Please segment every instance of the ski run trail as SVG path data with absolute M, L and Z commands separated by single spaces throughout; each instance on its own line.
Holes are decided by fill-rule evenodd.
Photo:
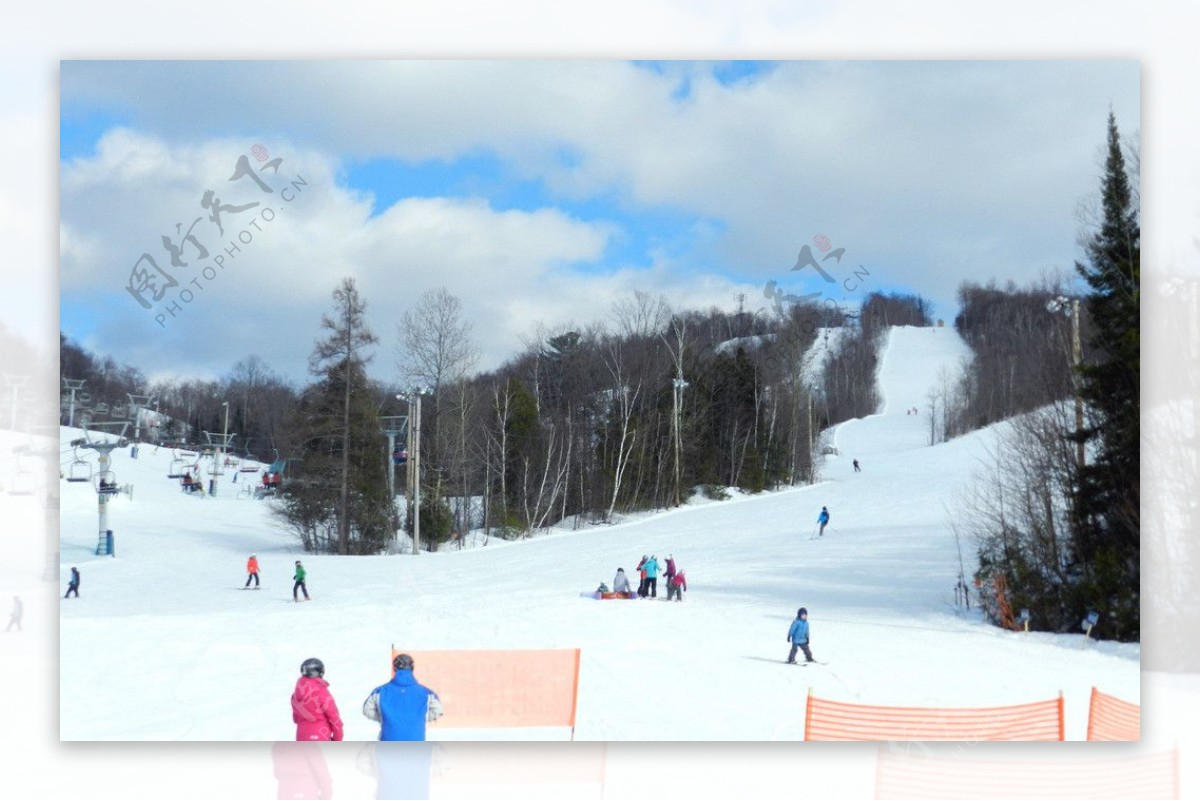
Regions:
M 826 438 L 840 453 L 826 457 L 816 485 L 713 501 L 696 494 L 682 508 L 624 516 L 617 524 L 555 529 L 524 540 L 433 553 L 348 557 L 308 554 L 270 513 L 270 503 L 237 496 L 258 474 L 225 472 L 216 497 L 189 497 L 167 475 L 174 453 L 143 444 L 136 460 L 127 448 L 112 453 L 118 485 L 133 484 L 133 496 L 117 495 L 109 506 L 109 526 L 116 534 L 116 557 L 96 556 L 97 498 L 91 484 L 61 482 L 61 595 L 72 564 L 82 570 L 81 598 L 60 601 L 60 735 L 63 740 L 288 740 L 295 736 L 288 700 L 304 658 L 320 657 L 346 724 L 346 740 L 375 740 L 379 728 L 358 711 L 369 690 L 388 680 L 390 645 L 414 649 L 581 648 L 576 740 L 802 740 L 806 694 L 853 703 L 890 706 L 987 707 L 1065 697 L 1067 740 L 1084 740 L 1091 687 L 1139 703 L 1139 645 L 1084 641 L 1083 635 L 1005 632 L 954 606 L 959 557 L 948 511 L 1004 428 L 1003 424 L 930 448 L 927 395 L 943 366 L 954 369 L 970 352 L 952 328 L 902 328 L 889 331 L 880 366 L 881 412 L 842 424 Z M 642 554 L 673 555 L 690 583 L 682 603 L 645 601 L 598 601 L 581 597 L 623 568 L 631 577 Z M 808 607 L 814 656 L 824 665 L 786 666 L 788 628 L 799 606 Z M 459 730 L 431 727 L 429 739 L 567 739 L 566 729 Z M 312 602 L 291 603 L 293 562 L 304 561 Z M 258 554 L 263 589 L 243 592 L 246 558 Z M 62 428 L 63 468 L 74 458 L 68 443 L 82 432 Z M 833 516 L 823 538 L 813 538 L 822 504 Z M 962 553 L 968 578 L 975 568 L 973 543 L 963 542 Z

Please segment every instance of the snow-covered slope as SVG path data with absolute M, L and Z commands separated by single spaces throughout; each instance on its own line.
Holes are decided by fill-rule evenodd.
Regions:
M 62 484 L 62 576 L 75 563 L 83 572 L 81 598 L 61 602 L 61 734 L 64 739 L 279 740 L 293 736 L 288 698 L 303 658 L 320 656 L 347 723 L 347 739 L 374 739 L 378 730 L 357 711 L 367 692 L 387 678 L 390 643 L 417 649 L 582 648 L 576 739 L 680 740 L 801 739 L 806 692 L 852 702 L 889 705 L 988 706 L 1066 696 L 1068 739 L 1083 739 L 1091 686 L 1133 701 L 1139 699 L 1139 647 L 1085 642 L 1078 635 L 1010 634 L 956 613 L 952 605 L 959 556 L 943 505 L 964 483 L 996 431 L 989 430 L 930 448 L 922 417 L 905 417 L 905 406 L 918 406 L 942 364 L 955 364 L 967 349 L 950 329 L 894 329 L 880 370 L 885 411 L 841 426 L 835 436 L 842 456 L 827 465 L 820 485 L 641 515 L 619 525 L 439 554 L 358 557 L 306 556 L 261 501 L 241 499 L 227 474 L 214 498 L 186 497 L 166 475 L 172 454 L 143 446 L 136 461 L 127 450 L 113 454 L 119 483 L 134 483 L 133 500 L 120 495 L 109 508 L 118 556 L 96 558 L 96 495 L 87 484 Z M 623 568 L 631 573 L 642 553 L 673 554 L 691 585 L 684 602 L 598 602 L 578 597 Z M 786 630 L 801 604 L 809 609 L 814 654 L 828 665 L 786 666 Z M 565 731 L 432 731 L 432 738 L 565 738 Z M 291 603 L 292 563 L 300 557 L 308 569 L 312 603 Z M 264 590 L 242 592 L 245 558 L 254 551 L 262 565 Z M 834 516 L 824 538 L 814 539 L 814 518 L 823 504 Z M 79 434 L 63 429 L 64 442 Z

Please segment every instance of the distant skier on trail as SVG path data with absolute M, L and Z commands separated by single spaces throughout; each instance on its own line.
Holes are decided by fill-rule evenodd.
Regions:
M 397 654 L 393 661 L 394 676 L 391 681 L 374 689 L 362 705 L 363 714 L 370 719 L 381 723 L 380 741 L 426 741 L 426 723 L 437 720 L 443 713 L 443 708 L 437 693 L 417 682 L 413 673 L 414 661 L 410 654 Z
M 304 661 L 301 666 L 301 676 L 298 680 L 291 698 L 294 722 L 297 726 L 296 741 L 341 741 L 343 737 L 343 724 L 336 704 L 328 688 L 328 682 L 323 679 L 325 668 L 321 659 L 311 658 Z
M 294 601 L 298 602 L 298 590 L 303 592 L 305 600 L 310 600 L 306 585 L 306 571 L 298 559 L 295 563 L 295 572 L 294 579 L 295 583 L 293 589 L 293 597 Z
M 80 575 L 79 571 L 76 567 L 72 566 L 70 571 L 71 573 L 66 593 L 63 599 L 70 597 L 73 592 L 76 598 L 79 598 Z
M 259 579 L 259 567 L 256 555 L 252 553 L 247 562 L 246 568 L 248 575 L 244 588 L 249 588 L 252 579 L 256 588 L 260 586 Z
M 19 596 L 13 596 L 14 605 L 8 625 L 5 631 L 6 633 L 12 629 L 14 624 L 18 632 L 22 631 L 23 604 Z
M 637 593 L 639 597 L 645 597 L 647 593 L 647 580 L 645 568 L 646 563 L 649 559 L 649 554 L 644 554 L 637 566 L 639 574 L 639 586 Z
M 669 591 L 672 579 L 673 579 L 677 571 L 676 565 L 672 554 L 668 554 L 665 564 L 665 570 L 664 577 Z
M 815 662 L 809 646 L 809 625 L 807 619 L 807 609 L 802 607 L 798 610 L 796 619 L 792 623 L 787 636 L 787 641 L 791 643 L 791 649 L 787 660 L 787 664 L 795 664 L 796 653 L 798 649 L 803 650 L 807 662 Z
M 825 529 L 830 520 L 830 514 L 827 507 L 823 506 L 821 512 L 818 517 L 817 521 L 819 525 L 819 531 L 818 536 L 822 536 Z
M 853 459 L 853 464 L 854 472 L 857 472 L 855 473 L 861 472 L 859 463 L 857 459 Z

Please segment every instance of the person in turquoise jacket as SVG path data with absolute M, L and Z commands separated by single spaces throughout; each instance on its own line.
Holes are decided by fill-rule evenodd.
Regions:
M 788 664 L 794 664 L 797 650 L 803 650 L 806 657 L 806 662 L 815 662 L 809 646 L 809 624 L 807 618 L 807 609 L 802 607 L 798 611 L 797 615 L 788 632 L 787 639 L 791 644 L 791 649 L 787 660 Z
M 657 574 L 660 568 L 655 555 L 651 555 L 650 559 L 644 565 L 644 569 L 646 573 L 647 591 L 650 596 L 656 598 Z

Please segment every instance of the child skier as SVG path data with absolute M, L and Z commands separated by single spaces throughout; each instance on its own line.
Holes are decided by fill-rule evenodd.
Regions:
M 682 600 L 682 592 L 687 590 L 687 586 L 685 574 L 681 569 L 668 582 L 668 600 L 670 600 L 673 594 L 675 600 L 681 602 Z
M 792 623 L 786 639 L 791 643 L 791 649 L 787 660 L 787 664 L 794 664 L 797 650 L 802 649 L 808 662 L 814 661 L 809 645 L 809 625 L 807 619 L 807 609 L 802 607 L 798 611 L 796 620 Z
M 819 525 L 819 536 L 823 536 L 824 530 L 830 519 L 828 508 L 823 506 L 820 514 L 818 517 L 817 521 Z
M 306 571 L 298 559 L 295 563 L 295 569 L 293 593 L 294 601 L 298 601 L 297 590 L 302 591 L 304 595 L 305 601 L 310 600 L 306 587 Z
M 260 586 L 259 581 L 259 568 L 256 556 L 255 554 L 251 554 L 247 562 L 246 568 L 248 573 L 247 581 L 243 588 L 249 588 L 252 579 L 256 588 Z
M 343 725 L 335 702 L 328 689 L 328 682 L 323 679 L 325 669 L 321 659 L 311 658 L 304 661 L 301 666 L 301 676 L 298 680 L 291 698 L 294 722 L 297 726 L 296 741 L 341 741 L 343 737 Z
M 73 566 L 70 571 L 70 577 L 66 593 L 63 599 L 70 597 L 73 592 L 76 598 L 79 598 L 80 574 L 77 568 Z

